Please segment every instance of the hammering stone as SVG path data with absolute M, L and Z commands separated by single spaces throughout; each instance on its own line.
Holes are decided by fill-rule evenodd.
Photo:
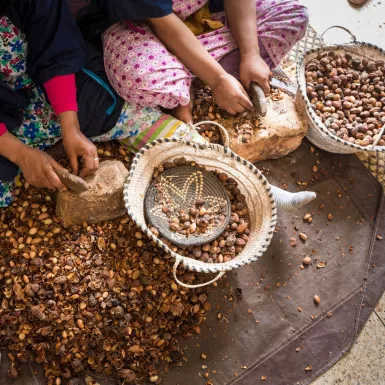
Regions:
M 261 87 L 257 84 L 253 82 L 250 85 L 250 97 L 255 109 L 255 111 L 258 115 L 262 117 L 266 116 L 267 112 L 267 108 L 265 95 Z
M 56 206 L 56 214 L 64 226 L 75 225 L 80 225 L 84 223 L 93 224 L 121 216 L 126 213 L 123 197 L 123 189 L 125 181 L 128 175 L 128 171 L 125 167 L 122 162 L 113 160 L 107 161 L 101 163 L 99 169 L 92 175 L 85 179 L 89 187 L 87 191 L 79 192 L 68 190 L 58 192 Z

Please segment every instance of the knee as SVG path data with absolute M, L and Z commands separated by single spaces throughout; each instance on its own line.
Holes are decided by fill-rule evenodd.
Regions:
M 307 7 L 306 7 L 302 5 L 297 5 L 296 14 L 297 19 L 298 17 L 298 25 L 300 28 L 301 33 L 300 34 L 300 40 L 305 35 L 307 27 L 309 23 L 309 13 Z
M 309 12 L 306 6 L 300 5 L 298 9 L 302 17 L 301 20 L 302 20 L 302 24 L 305 28 L 306 29 L 309 23 Z

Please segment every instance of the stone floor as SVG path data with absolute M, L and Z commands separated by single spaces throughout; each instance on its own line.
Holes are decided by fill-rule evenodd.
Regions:
M 349 352 L 336 364 L 327 372 L 310 385 L 385 385 L 385 295 L 384 295 L 364 327 L 355 344 Z
M 327 372 L 310 385 L 385 385 L 385 293 L 351 350 L 335 365 Z M 358 41 L 366 41 L 385 49 L 385 1 L 369 0 L 365 6 L 356 8 L 350 5 L 347 0 L 324 0 L 320 1 L 308 0 L 300 0 L 300 2 L 308 7 L 310 15 L 310 23 L 317 32 L 322 33 L 331 26 L 339 25 L 347 28 L 356 36 Z M 349 37 L 346 32 L 334 29 L 324 34 L 325 41 L 332 43 L 343 43 L 349 41 Z
M 368 0 L 364 6 L 360 7 L 351 6 L 348 0 L 324 0 L 320 1 L 314 0 L 298 0 L 309 8 L 310 16 L 310 22 L 314 29 L 321 34 L 329 27 L 339 25 L 347 28 L 356 36 L 358 41 L 369 42 L 385 49 L 385 0 Z M 343 43 L 349 41 L 349 37 L 346 32 L 334 29 L 325 34 L 325 41 L 335 43 Z

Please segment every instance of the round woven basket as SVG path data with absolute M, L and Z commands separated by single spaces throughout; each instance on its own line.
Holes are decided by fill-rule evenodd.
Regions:
M 225 272 L 257 260 L 266 250 L 269 245 L 273 235 L 277 218 L 276 204 L 269 183 L 257 168 L 225 147 L 213 144 L 209 145 L 203 145 L 172 139 L 159 139 L 154 142 L 144 146 L 135 157 L 127 180 L 124 187 L 124 199 L 128 214 L 147 236 L 175 259 L 174 271 L 174 277 L 179 284 L 186 287 L 194 288 L 207 285 L 222 277 Z M 213 264 L 206 263 L 180 255 L 174 252 L 148 229 L 145 216 L 144 198 L 151 183 L 154 169 L 166 162 L 170 162 L 182 156 L 189 161 L 195 161 L 204 166 L 209 170 L 215 170 L 226 173 L 237 181 L 241 193 L 245 195 L 250 217 L 250 234 L 248 242 L 242 253 L 229 262 Z M 176 274 L 177 266 L 182 263 L 186 269 L 199 272 L 210 273 L 219 273 L 217 277 L 209 282 L 199 285 L 187 285 L 179 281 Z
M 228 133 L 226 129 L 220 124 L 216 122 L 210 121 L 202 121 L 195 124 L 194 123 L 194 127 L 199 131 L 199 127 L 202 125 L 213 125 L 217 127 L 218 127 L 221 137 L 222 141 L 222 145 L 225 147 L 230 147 L 230 138 Z
M 309 122 L 309 128 L 307 137 L 313 144 L 322 149 L 331 153 L 350 154 L 366 151 L 374 151 L 385 152 L 385 146 L 378 146 L 374 145 L 366 146 L 362 146 L 348 142 L 334 135 L 324 124 L 320 118 L 314 111 L 311 106 L 306 93 L 306 82 L 305 71 L 307 64 L 321 53 L 331 51 L 338 53 L 348 53 L 355 57 L 362 58 L 366 58 L 369 60 L 385 60 L 385 51 L 378 47 L 368 43 L 357 42 L 353 35 L 354 41 L 351 43 L 336 45 L 324 46 L 320 48 L 308 51 L 297 63 L 297 71 L 296 76 L 298 84 L 298 92 L 297 96 L 299 107 L 305 109 Z

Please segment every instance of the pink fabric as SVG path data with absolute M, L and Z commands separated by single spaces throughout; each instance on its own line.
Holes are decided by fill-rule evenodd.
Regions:
M 44 83 L 44 87 L 47 93 L 49 100 L 54 111 L 56 115 L 69 111 L 78 111 L 78 106 L 76 98 L 76 89 L 75 74 L 70 74 L 72 75 L 58 76 Z
M 239 70 L 241 59 L 239 49 L 236 49 L 223 57 L 219 62 L 219 63 L 227 73 L 233 76 L 238 80 L 240 80 Z M 262 59 L 266 62 L 272 70 L 275 66 L 273 62 L 260 39 L 259 40 L 260 55 Z
M 133 29 L 123 22 L 114 25 L 107 30 L 103 38 L 106 73 L 112 85 L 122 98 L 130 102 L 143 106 L 155 107 L 160 106 L 169 109 L 188 104 L 190 100 L 190 88 L 194 75 L 174 56 L 168 52 L 166 48 L 154 34 L 150 27 L 143 22 L 133 24 L 142 32 Z M 307 9 L 295 0 L 256 0 L 257 33 L 266 53 L 266 60 L 270 59 L 270 65 L 277 66 L 297 41 L 303 37 L 308 23 L 308 16 Z M 223 28 L 197 37 L 213 58 L 218 61 L 237 48 L 224 13 L 213 14 L 213 19 L 219 20 L 226 24 Z M 209 0 L 173 0 L 173 11 L 182 19 L 193 13 Z
M 6 125 L 4 123 L 0 123 L 0 136 L 4 135 L 7 131 Z

